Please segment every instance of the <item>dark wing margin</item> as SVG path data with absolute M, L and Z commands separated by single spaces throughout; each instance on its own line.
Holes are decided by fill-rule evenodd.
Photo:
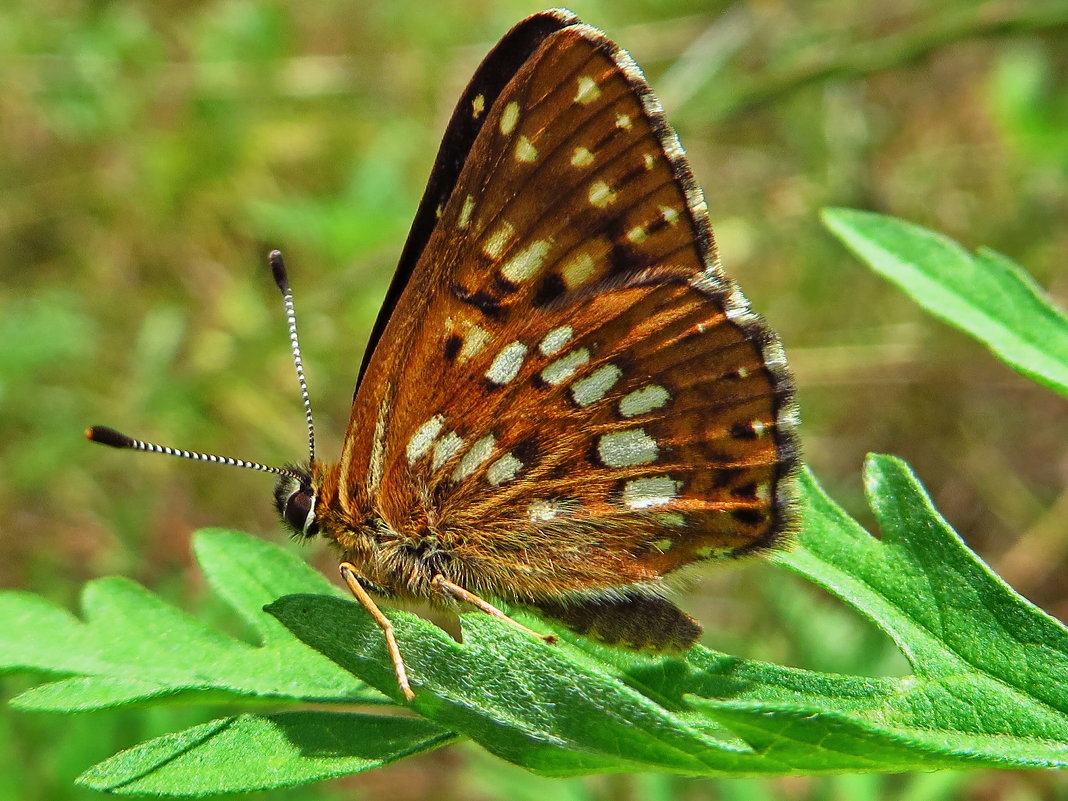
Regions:
M 744 332 L 746 339 L 759 347 L 771 382 L 775 404 L 776 425 L 773 433 L 779 457 L 771 507 L 778 523 L 768 531 L 768 535 L 737 554 L 761 551 L 782 543 L 799 528 L 800 491 L 797 479 L 802 464 L 800 441 L 797 432 L 799 412 L 794 381 L 779 337 L 760 315 L 754 312 L 739 288 L 722 270 L 703 190 L 698 184 L 676 133 L 667 120 L 659 100 L 629 53 L 597 29 L 586 26 L 590 37 L 615 61 L 641 103 L 644 112 L 656 134 L 677 183 L 685 192 L 687 209 L 693 222 L 698 250 L 706 266 L 704 274 L 690 284 L 713 298 L 726 310 L 728 318 Z
M 425 191 L 412 224 L 396 270 L 367 343 L 354 390 L 354 398 L 378 342 L 437 222 L 437 217 L 452 192 L 472 146 L 497 98 L 516 73 L 548 36 L 564 28 L 581 23 L 577 16 L 564 9 L 553 9 L 527 17 L 510 30 L 486 57 L 476 71 L 460 99 L 446 129 Z M 483 96 L 480 113 L 475 114 L 476 97 Z

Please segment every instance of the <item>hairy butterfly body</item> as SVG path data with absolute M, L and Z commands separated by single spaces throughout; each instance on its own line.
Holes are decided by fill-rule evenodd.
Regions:
M 578 631 L 630 648 L 686 650 L 702 629 L 663 595 L 664 578 L 688 565 L 758 552 L 779 545 L 795 525 L 796 411 L 789 372 L 779 341 L 720 270 L 705 205 L 677 140 L 636 64 L 618 46 L 568 12 L 555 10 L 528 17 L 507 34 L 481 65 L 456 108 L 365 357 L 339 462 L 270 470 L 281 474 L 275 496 L 283 521 L 301 536 L 321 535 L 335 542 L 344 556 L 342 575 L 385 632 L 402 690 L 412 695 L 391 627 L 367 593 L 441 603 L 468 602 L 504 618 L 483 596 L 532 607 Z M 92 429 L 91 438 L 125 447 L 159 449 L 102 429 Z M 272 257 L 296 341 L 291 299 L 279 256 Z

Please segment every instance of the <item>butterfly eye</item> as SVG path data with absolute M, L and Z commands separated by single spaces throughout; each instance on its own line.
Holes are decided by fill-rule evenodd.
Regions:
M 275 503 L 283 522 L 296 537 L 311 537 L 319 534 L 319 528 L 315 520 L 316 495 L 310 485 L 310 481 L 301 481 L 289 476 L 284 476 L 278 483 L 275 490 Z

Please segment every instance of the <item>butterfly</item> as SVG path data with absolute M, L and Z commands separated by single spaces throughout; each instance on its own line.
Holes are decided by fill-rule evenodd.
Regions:
M 528 17 L 507 33 L 480 66 L 456 106 L 360 368 L 347 431 L 337 463 L 318 460 L 289 284 L 280 253 L 270 255 L 275 278 L 283 294 L 309 430 L 309 463 L 279 468 L 152 445 L 99 426 L 88 437 L 104 444 L 233 464 L 279 474 L 274 500 L 283 521 L 298 537 L 325 537 L 341 550 L 341 576 L 381 628 L 402 694 L 414 696 L 394 630 L 371 596 L 453 605 L 465 602 L 525 629 L 486 599 L 532 609 L 584 635 L 634 650 L 686 651 L 703 629 L 665 595 L 666 578 L 691 565 L 754 554 L 783 544 L 797 525 L 798 420 L 792 378 L 779 340 L 720 269 L 706 206 L 681 147 L 640 69 L 619 45 L 566 10 L 551 10 Z

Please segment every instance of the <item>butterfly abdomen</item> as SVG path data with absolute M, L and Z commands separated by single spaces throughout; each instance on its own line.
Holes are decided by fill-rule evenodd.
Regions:
M 539 603 L 536 607 L 545 615 L 564 624 L 578 633 L 592 637 L 608 644 L 636 650 L 646 650 L 655 652 L 688 650 L 703 632 L 702 626 L 664 597 L 637 589 L 599 597 Z

